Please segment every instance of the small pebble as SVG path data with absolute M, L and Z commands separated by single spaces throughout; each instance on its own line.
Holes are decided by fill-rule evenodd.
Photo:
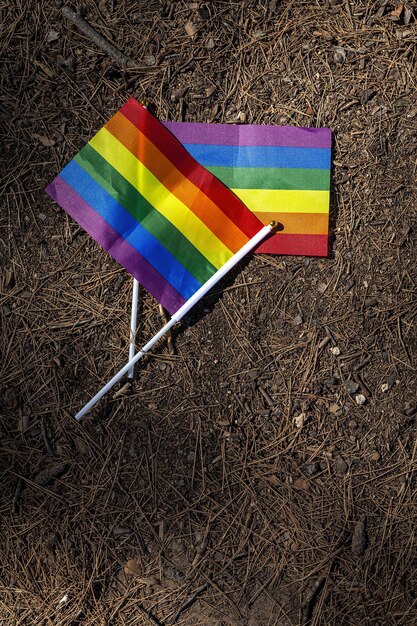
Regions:
M 417 411 L 417 404 L 413 402 L 407 402 L 405 406 L 405 414 L 410 417 L 414 415 Z
M 50 534 L 46 542 L 46 547 L 50 549 L 51 549 L 55 546 L 58 541 L 58 537 L 55 533 L 51 533 L 53 534 Z
M 294 319 L 294 325 L 296 326 L 301 325 L 303 321 L 301 316 L 300 315 L 296 315 Z
M 293 420 L 297 428 L 302 428 L 306 421 L 306 414 L 304 413 L 300 413 L 300 414 L 294 417 Z
M 304 469 L 306 474 L 310 475 L 308 476 L 313 476 L 319 472 L 321 468 L 320 467 L 320 463 L 318 462 L 314 462 L 314 463 L 307 465 L 306 465 Z
M 385 383 L 381 385 L 381 391 L 382 393 L 386 393 L 389 389 L 390 387 L 388 383 Z
M 346 58 L 346 54 L 345 50 L 341 47 L 336 47 L 334 51 L 333 57 L 335 62 L 339 64 L 343 64 L 345 62 Z
M 347 380 L 345 384 L 345 388 L 348 394 L 352 395 L 356 393 L 359 389 L 359 384 L 354 381 L 351 380 Z
M 372 461 L 376 462 L 379 461 L 381 457 L 380 456 L 379 452 L 375 451 L 370 455 L 371 462 Z
M 199 14 L 202 19 L 206 20 L 210 18 L 210 13 L 208 7 L 204 5 L 202 5 L 198 10 Z
M 47 216 L 43 213 L 39 213 L 38 216 L 39 220 L 44 221 L 45 221 Z
M 338 469 L 341 474 L 343 474 L 347 473 L 348 469 L 348 465 L 339 453 L 336 453 L 334 456 Z
M 364 404 L 366 401 L 366 397 L 362 394 L 357 394 L 355 397 L 355 399 L 356 403 L 360 406 Z
M 339 356 L 341 351 L 340 352 L 340 348 L 337 346 L 332 346 L 334 347 L 330 348 L 330 352 L 334 355 L 332 356 Z
M 261 39 L 263 38 L 265 34 L 263 30 L 259 28 L 257 29 L 255 29 L 252 33 L 253 38 L 256 39 Z

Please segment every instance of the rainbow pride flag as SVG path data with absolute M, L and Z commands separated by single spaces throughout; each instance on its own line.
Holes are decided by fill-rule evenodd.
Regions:
M 196 160 L 229 187 L 265 225 L 272 220 L 279 222 L 284 229 L 261 244 L 255 251 L 277 254 L 324 256 L 328 255 L 328 236 L 331 148 L 331 130 L 326 128 L 305 128 L 285 126 L 212 124 L 181 122 L 163 122 L 166 126 L 184 146 Z
M 175 137 L 140 104 L 132 97 L 66 166 L 48 186 L 45 191 L 115 259 L 129 271 L 172 315 L 214 274 L 262 228 L 263 224 L 243 203 L 237 196 L 193 158 Z

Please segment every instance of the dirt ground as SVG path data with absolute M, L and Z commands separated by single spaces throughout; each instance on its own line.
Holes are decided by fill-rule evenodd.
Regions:
M 179 2 L 87 0 L 70 2 L 92 26 L 134 61 L 134 67 L 123 69 L 61 14 L 61 0 L 0 0 L 2 165 L 0 232 L 1 287 L 0 498 L 0 625 L 308 626 L 410 626 L 417 623 L 416 478 L 417 471 L 415 355 L 416 351 L 416 212 L 415 173 L 417 140 L 416 3 L 348 0 L 313 2 L 290 0 Z M 247 259 L 174 330 L 173 347 L 165 342 L 143 361 L 131 390 L 123 382 L 79 425 L 72 416 L 127 360 L 131 278 L 42 191 L 45 186 L 130 95 L 151 100 L 160 119 L 329 126 L 334 130 L 331 214 L 331 247 L 328 259 L 258 255 Z M 141 292 L 138 345 L 158 331 L 163 322 L 155 300 Z

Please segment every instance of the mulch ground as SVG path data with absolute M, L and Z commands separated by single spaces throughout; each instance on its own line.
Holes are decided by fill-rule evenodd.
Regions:
M 411 626 L 417 622 L 416 481 L 416 231 L 415 158 L 417 145 L 416 52 L 416 3 L 337 0 L 315 3 L 292 0 L 179 2 L 75 1 L 71 3 L 97 31 L 134 61 L 134 67 L 123 69 L 61 14 L 62 1 L 2 1 L 1 41 L 2 207 L 0 215 L 1 307 L 0 478 L 0 621 L 1 625 L 314 626 L 342 625 Z M 175 329 L 172 345 L 164 342 L 142 361 L 131 389 L 123 382 L 79 425 L 72 416 L 127 360 L 131 278 L 43 192 L 43 188 L 130 95 L 151 100 L 160 119 L 329 126 L 334 130 L 331 214 L 331 247 L 328 259 L 258 255 L 248 258 Z M 138 344 L 149 339 L 163 324 L 157 303 L 142 292 Z

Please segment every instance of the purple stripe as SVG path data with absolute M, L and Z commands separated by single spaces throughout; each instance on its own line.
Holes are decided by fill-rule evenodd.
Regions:
M 151 264 L 120 235 L 73 190 L 61 177 L 57 176 L 44 190 L 85 230 L 117 261 L 131 274 L 138 280 L 143 287 L 147 290 L 172 314 L 184 304 L 185 300 L 154 268 Z
M 186 144 L 204 144 L 238 146 L 272 146 L 318 148 L 331 148 L 331 128 L 308 128 L 287 126 L 214 124 L 190 122 L 162 122 L 180 142 Z

